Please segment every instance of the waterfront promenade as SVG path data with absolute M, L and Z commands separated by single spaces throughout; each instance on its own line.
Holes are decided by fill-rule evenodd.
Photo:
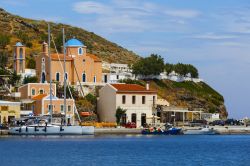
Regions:
M 220 134 L 226 135 L 229 134 L 250 134 L 250 125 L 249 127 L 241 126 L 210 126 L 210 128 L 212 128 L 218 132 Z M 95 128 L 95 133 L 96 135 L 107 134 L 125 134 L 123 135 L 130 134 L 141 134 L 141 129 L 135 128 L 137 129 L 123 128 Z M 8 135 L 8 130 L 0 130 L 0 135 Z M 185 127 L 182 129 L 197 129 L 200 127 Z

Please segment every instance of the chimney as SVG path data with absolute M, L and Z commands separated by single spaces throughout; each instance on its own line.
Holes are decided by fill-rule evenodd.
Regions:
M 42 46 L 42 50 L 43 54 L 48 55 L 48 44 L 45 42 L 43 42 Z
M 149 90 L 149 81 L 147 81 L 146 84 L 146 90 Z

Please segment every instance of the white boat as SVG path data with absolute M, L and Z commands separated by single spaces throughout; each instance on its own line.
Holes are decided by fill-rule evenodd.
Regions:
M 213 128 L 203 127 L 205 128 L 193 129 L 189 129 L 183 130 L 183 134 L 188 135 L 213 135 L 218 134 Z
M 33 125 L 29 126 L 13 127 L 9 129 L 9 134 L 14 135 L 93 135 L 94 133 L 94 127 L 92 126 L 64 126 L 54 125 L 40 126 L 36 125 Z

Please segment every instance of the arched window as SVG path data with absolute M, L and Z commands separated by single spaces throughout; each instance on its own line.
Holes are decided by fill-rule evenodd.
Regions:
M 83 54 L 83 50 L 80 46 L 80 48 L 78 48 L 78 54 L 81 55 Z
M 58 81 L 59 83 L 60 79 L 60 73 L 57 72 L 56 75 L 56 81 Z
M 86 74 L 84 72 L 82 75 L 82 82 L 86 82 Z
M 44 94 L 44 90 L 42 89 L 40 89 L 39 92 L 39 94 Z
M 65 73 L 65 79 L 68 80 L 68 73 Z
M 23 57 L 23 48 L 20 48 L 20 53 L 19 51 L 20 57 L 21 60 Z
M 42 83 L 45 83 L 45 74 L 46 73 L 42 72 Z

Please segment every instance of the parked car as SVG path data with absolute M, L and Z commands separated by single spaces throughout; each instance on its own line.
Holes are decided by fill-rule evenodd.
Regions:
M 0 124 L 0 130 L 4 130 L 9 128 L 8 127 L 7 125 Z
M 189 126 L 193 127 L 198 126 L 203 126 L 208 124 L 209 123 L 205 120 L 193 120 L 193 121 L 189 123 Z
M 222 120 L 216 120 L 214 121 L 209 123 L 209 125 L 216 126 L 214 125 L 223 126 L 225 125 L 225 122 Z
M 228 119 L 225 121 L 225 125 L 243 125 L 239 120 L 233 119 Z
M 125 128 L 136 128 L 136 124 L 133 122 L 128 122 L 127 124 L 126 122 Z

